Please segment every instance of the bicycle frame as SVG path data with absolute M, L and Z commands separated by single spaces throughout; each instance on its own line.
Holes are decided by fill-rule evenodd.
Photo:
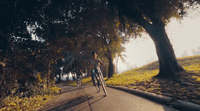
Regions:
M 77 86 L 79 86 L 80 88 L 82 81 L 82 76 L 78 76 L 80 77 L 77 77 Z
M 96 76 L 97 79 L 97 82 L 100 83 L 105 94 L 106 97 L 108 95 L 105 87 L 105 82 L 103 78 L 103 75 L 100 69 L 96 69 L 98 70 L 98 73 L 96 74 L 97 78 Z M 98 86 L 99 88 L 99 83 Z

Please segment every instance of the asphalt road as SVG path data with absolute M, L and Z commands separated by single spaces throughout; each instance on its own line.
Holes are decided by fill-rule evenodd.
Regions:
M 157 103 L 154 102 L 141 97 L 136 96 L 132 94 L 122 91 L 106 87 L 108 94 L 108 96 L 104 97 L 104 94 L 102 89 L 98 94 L 97 91 L 95 87 L 93 86 L 84 86 L 78 87 L 64 86 L 60 86 L 63 90 L 62 94 L 60 95 L 56 98 L 48 103 L 47 104 L 46 106 L 39 110 L 42 111 L 178 111 L 174 109 L 164 105 Z

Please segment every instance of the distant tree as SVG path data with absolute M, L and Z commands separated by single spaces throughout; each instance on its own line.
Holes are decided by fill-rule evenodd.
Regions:
M 198 48 L 198 52 L 197 50 L 198 54 L 196 55 L 200 55 L 200 45 Z
M 200 55 L 200 46 L 199 46 L 197 51 L 194 49 L 192 49 L 193 56 L 194 55 Z
M 183 57 L 187 57 L 188 55 L 186 49 L 181 56 Z
M 118 74 L 118 66 L 117 68 L 119 57 L 124 64 L 126 61 L 124 57 L 126 57 L 126 55 L 121 53 L 124 52 L 125 52 L 125 47 L 121 46 L 117 52 L 116 57 L 116 62 L 115 66 L 116 64 L 115 68 L 116 66 L 115 72 L 116 70 L 116 74 Z

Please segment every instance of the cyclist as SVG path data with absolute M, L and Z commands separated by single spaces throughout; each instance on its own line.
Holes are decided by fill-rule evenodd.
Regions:
M 77 86 L 81 85 L 79 83 L 79 81 L 82 82 L 82 70 L 80 69 L 77 73 Z
M 97 59 L 97 55 L 93 50 L 92 53 L 92 59 L 90 59 L 90 66 L 92 78 L 93 84 L 93 86 L 96 86 L 97 81 L 96 83 L 97 79 L 96 81 L 96 75 L 98 72 L 99 69 L 100 71 L 100 65 L 104 65 L 98 57 Z M 101 73 L 101 75 L 103 79 L 103 75 Z

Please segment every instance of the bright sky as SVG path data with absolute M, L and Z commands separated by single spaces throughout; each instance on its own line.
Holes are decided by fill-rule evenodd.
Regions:
M 175 19 L 171 20 L 171 22 L 166 26 L 166 30 L 169 38 L 173 46 L 176 56 L 177 57 L 181 57 L 181 56 L 185 50 L 189 56 L 193 55 L 191 51 L 193 49 L 195 49 L 197 52 L 197 49 L 200 45 L 200 14 L 198 14 L 197 15 L 198 9 L 197 12 L 195 11 L 192 12 L 192 14 L 190 10 L 190 14 L 181 21 L 181 23 Z M 125 57 L 127 63 L 125 65 L 119 58 L 118 67 L 118 71 L 119 73 L 129 69 L 132 67 L 136 66 L 139 67 L 156 60 L 158 60 L 156 53 L 154 44 L 152 40 L 149 36 L 144 34 L 142 37 L 142 38 L 135 39 L 131 39 L 129 43 L 125 44 L 126 50 L 126 52 L 124 54 L 128 57 Z

